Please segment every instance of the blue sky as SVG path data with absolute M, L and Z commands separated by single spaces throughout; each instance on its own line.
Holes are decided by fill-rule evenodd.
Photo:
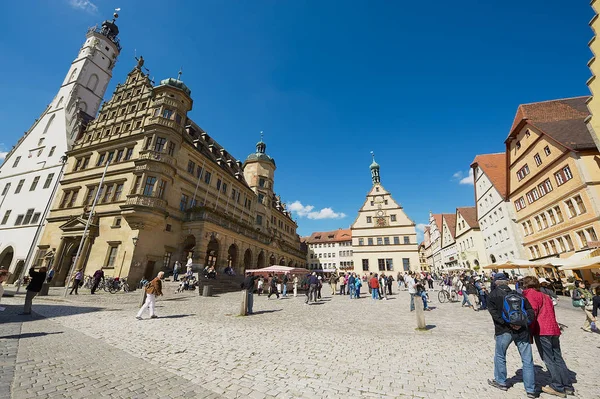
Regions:
M 195 106 L 190 116 L 235 156 L 243 160 L 253 150 L 262 129 L 269 154 L 277 160 L 275 188 L 285 202 L 295 203 L 300 235 L 351 225 L 371 186 L 369 168 L 372 150 L 381 166 L 382 182 L 416 223 L 427 223 L 428 212 L 453 212 L 456 207 L 474 204 L 473 185 L 460 184 L 476 154 L 501 151 L 518 104 L 590 94 L 585 84 L 590 75 L 586 65 L 591 56 L 586 44 L 592 36 L 588 23 L 593 14 L 588 1 L 540 0 L 516 1 L 346 1 L 228 1 L 39 0 L 35 2 L 3 2 L 3 22 L 0 26 L 0 94 L 0 152 L 11 147 L 52 99 L 81 44 L 87 28 L 110 17 L 115 7 L 119 7 L 122 50 L 106 98 L 135 64 L 134 54 L 143 55 L 155 81 L 172 76 L 183 66 L 182 80 L 191 88 Z

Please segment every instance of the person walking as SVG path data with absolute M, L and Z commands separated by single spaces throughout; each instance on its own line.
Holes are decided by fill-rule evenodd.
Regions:
M 467 280 L 466 287 L 466 292 L 469 298 L 469 300 L 472 305 L 472 307 L 474 311 L 478 311 L 479 310 L 477 306 L 478 291 L 474 284 L 473 280 L 474 279 L 470 278 Z
M 592 317 L 593 317 L 592 321 L 594 324 L 596 330 L 599 330 L 597 322 L 598 312 L 599 307 L 600 309 L 600 286 L 596 286 L 595 291 L 595 295 L 592 299 Z M 1 284 L 1 280 L 0 278 L 0 282 Z
M 553 290 L 549 281 L 542 277 L 543 278 L 539 278 L 539 286 L 540 284 L 539 291 L 542 293 L 547 295 L 551 297 L 553 305 L 556 306 L 558 303 L 558 298 L 555 291 Z
M 255 281 L 260 278 L 257 276 L 253 276 L 249 271 L 246 275 L 244 280 L 241 285 L 242 289 L 246 291 L 247 298 L 246 309 L 246 314 L 249 315 L 253 314 L 253 297 L 254 287 Z
M 55 274 L 54 266 L 53 268 L 52 266 L 48 272 L 47 271 L 46 282 L 49 283 L 52 281 L 52 280 Z
M 514 342 L 517 347 L 522 361 L 523 379 L 525 389 L 528 398 L 536 398 L 534 365 L 531 345 L 529 340 L 528 325 L 535 317 L 535 313 L 529 301 L 512 290 L 508 285 L 508 277 L 503 273 L 497 273 L 494 279 L 495 287 L 488 297 L 488 310 L 494 323 L 495 333 L 494 380 L 488 380 L 489 385 L 504 391 L 508 390 L 507 380 L 506 353 L 510 344 Z M 520 318 L 519 324 L 509 322 L 505 320 L 506 315 L 504 311 L 505 303 L 509 303 L 507 299 L 511 299 L 511 304 L 519 308 L 512 311 Z
M 173 277 L 174 281 L 178 281 L 178 279 L 179 273 L 181 269 L 181 264 L 178 262 L 180 261 L 176 261 L 173 268 Z
M 81 269 L 80 269 L 76 272 L 70 293 L 70 295 L 73 294 L 73 290 L 77 296 L 78 294 L 78 289 L 83 279 L 83 273 Z
M 560 328 L 556 320 L 555 312 L 551 297 L 541 292 L 539 282 L 537 278 L 532 276 L 527 276 L 522 279 L 523 295 L 530 303 L 535 313 L 535 321 L 531 324 L 530 333 L 533 337 L 539 353 L 549 372 L 551 377 L 551 383 L 547 386 L 542 386 L 542 391 L 551 395 L 565 398 L 569 395 L 574 395 L 574 389 L 569 374 L 568 368 L 562 356 L 560 344 L 560 337 L 561 333 Z
M 93 284 L 91 290 L 91 294 L 95 294 L 95 290 L 96 291 L 101 280 L 104 280 L 104 273 L 102 269 L 99 269 L 94 273 L 93 278 Z
M 362 283 L 361 278 L 355 275 L 355 298 L 358 299 L 360 298 L 360 290 L 362 286 Z
M 322 280 L 322 276 L 318 276 L 317 281 L 317 285 L 316 290 L 317 294 L 317 298 L 319 301 L 322 297 L 321 294 L 322 286 L 323 288 Z
M 355 297 L 355 288 L 356 290 L 355 282 L 355 278 L 353 274 L 350 274 L 347 284 L 348 284 L 350 295 L 350 299 L 356 298 Z
M 258 280 L 257 287 L 257 291 L 259 297 L 263 292 L 264 279 L 261 275 Z
M 429 289 L 431 289 L 431 291 L 434 287 L 434 281 L 432 276 L 431 273 L 427 273 L 427 280 Z
M 575 288 L 572 295 L 572 303 L 574 307 L 578 307 L 582 309 L 585 313 L 586 317 L 584 324 L 581 328 L 587 332 L 593 332 L 591 328 L 591 322 L 593 321 L 592 308 L 592 294 L 588 290 L 584 288 L 584 284 L 580 281 L 578 279 L 575 283 Z
M 387 283 L 387 278 L 383 272 L 379 277 L 379 295 L 380 299 L 387 300 L 387 293 L 386 289 Z
M 467 306 L 468 307 L 473 308 L 473 306 L 469 299 L 465 280 L 464 278 L 460 278 L 457 283 L 457 288 L 458 292 L 460 292 L 463 298 L 462 305 L 463 307 Z
M 287 297 L 287 285 L 289 281 L 289 276 L 288 272 L 285 272 L 282 280 L 283 288 L 282 295 L 283 297 Z
M 391 275 L 387 276 L 387 283 L 388 295 L 392 296 L 392 290 L 393 282 L 394 280 L 392 275 L 390 274 Z
M 317 287 L 319 283 L 319 281 L 317 277 L 315 272 L 314 272 L 308 277 L 307 281 L 308 287 L 307 297 L 305 303 L 308 304 L 312 301 L 313 303 L 318 301 L 317 300 Z
M 270 288 L 269 293 L 267 297 L 267 299 L 270 299 L 271 295 L 275 294 L 278 300 L 280 297 L 279 292 L 277 287 L 278 283 L 278 279 L 277 279 L 276 275 L 272 275 L 270 281 Z
M 374 300 L 378 300 L 379 298 L 379 284 L 378 275 L 374 274 L 372 278 L 371 278 L 369 282 L 369 286 L 371 289 L 372 299 Z
M 412 272 L 411 272 L 404 277 L 404 282 L 410 296 L 410 310 L 411 312 L 415 310 L 414 300 L 414 296 L 417 294 L 415 281 L 412 276 Z
M 0 269 L 0 302 L 1 302 L 3 295 L 4 291 L 4 287 L 3 283 L 8 279 L 9 275 L 9 274 L 8 270 L 4 269 Z M 0 311 L 4 311 L 5 309 L 4 307 L 0 306 Z
M 34 267 L 31 267 L 29 270 L 30 281 L 26 289 L 26 294 L 24 306 L 24 311 L 19 315 L 30 315 L 31 313 L 32 302 L 34 297 L 39 293 L 46 278 L 46 267 L 39 268 L 39 271 L 35 271 Z
M 477 288 L 480 302 L 480 306 L 479 310 L 487 310 L 487 290 L 485 284 L 482 282 L 480 277 L 476 277 L 475 280 L 475 287 Z
M 160 271 L 154 279 L 149 282 L 145 288 L 146 295 L 146 299 L 144 303 L 136 315 L 136 319 L 142 320 L 142 314 L 147 307 L 149 310 L 150 318 L 154 319 L 158 317 L 155 313 L 155 303 L 156 297 L 163 295 L 162 290 L 162 279 L 164 275 L 164 272 Z
M 339 279 L 338 275 L 336 273 L 332 273 L 329 280 L 330 287 L 332 291 L 332 294 L 330 295 L 334 296 L 336 294 L 337 290 L 337 283 Z
M 340 295 L 345 295 L 345 280 L 345 274 L 342 274 L 339 278 L 340 289 L 339 292 Z

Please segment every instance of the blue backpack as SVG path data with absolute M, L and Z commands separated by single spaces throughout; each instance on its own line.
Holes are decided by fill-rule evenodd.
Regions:
M 502 316 L 503 320 L 512 325 L 521 326 L 525 327 L 530 324 L 524 303 L 526 298 L 514 291 L 509 293 L 504 297 L 503 302 Z

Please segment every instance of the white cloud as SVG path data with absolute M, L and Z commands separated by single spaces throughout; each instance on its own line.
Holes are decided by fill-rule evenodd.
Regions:
M 4 160 L 6 157 L 8 153 L 9 152 L 0 152 L 0 161 L 4 161 Z
M 473 170 L 471 168 L 465 176 L 465 172 L 459 171 L 453 174 L 453 179 L 451 180 L 458 181 L 459 184 L 464 185 L 474 185 Z
M 422 223 L 418 223 L 416 226 L 416 230 L 420 232 L 424 232 L 425 228 L 430 225 Z
M 288 205 L 287 209 L 295 213 L 299 217 L 306 217 L 309 219 L 317 220 L 322 219 L 340 219 L 346 217 L 345 213 L 339 212 L 334 212 L 332 208 L 328 207 L 322 209 L 318 211 L 314 211 L 314 206 L 310 205 L 304 205 L 299 201 L 295 201 Z
M 72 8 L 80 10 L 91 13 L 94 13 L 98 11 L 98 7 L 94 3 L 89 0 L 69 0 L 69 4 Z

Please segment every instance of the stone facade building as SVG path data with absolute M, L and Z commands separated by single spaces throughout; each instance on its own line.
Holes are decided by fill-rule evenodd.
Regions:
M 405 213 L 402 207 L 393 199 L 391 195 L 380 183 L 380 167 L 374 159 L 370 167 L 373 185 L 351 228 L 353 253 L 354 271 L 360 275 L 371 272 L 383 272 L 395 274 L 400 271 L 419 270 L 419 264 L 418 247 L 415 224 Z
M 343 271 L 351 271 L 354 269 L 352 239 L 352 233 L 350 229 L 339 229 L 334 231 L 322 232 L 315 232 L 302 240 L 306 243 L 308 249 L 307 256 L 308 269 L 337 269 Z
M 456 234 L 456 214 L 442 214 L 441 244 L 442 266 L 441 264 L 442 269 L 446 269 L 450 267 L 456 267 L 458 264 L 458 258 L 456 240 L 455 238 Z
M 165 79 L 156 87 L 143 70 L 143 57 L 127 76 L 125 83 L 118 85 L 111 99 L 103 104 L 99 114 L 79 136 L 68 153 L 68 160 L 58 196 L 52 207 L 35 259 L 36 264 L 48 263 L 56 268 L 55 284 L 63 284 L 70 270 L 83 269 L 86 276 L 103 267 L 107 276 L 127 277 L 133 282 L 152 277 L 160 270 L 170 270 L 176 260 L 184 264 L 190 257 L 196 269 L 212 264 L 219 271 L 230 265 L 240 274 L 245 268 L 258 268 L 274 264 L 305 266 L 307 254 L 302 250 L 296 223 L 274 192 L 275 161 L 266 154 L 266 144 L 261 140 L 243 164 L 237 160 L 187 116 L 193 105 L 190 89 L 179 79 Z M 96 198 L 96 204 L 87 235 L 83 237 L 84 229 Z M 83 239 L 81 254 L 74 266 L 74 258 Z
M 483 239 L 477 219 L 477 211 L 476 207 L 461 207 L 456 209 L 456 226 L 455 230 L 456 234 L 456 246 L 458 254 L 458 265 L 465 268 L 474 269 L 479 269 L 479 267 L 487 265 L 486 254 L 483 242 Z
M 65 165 L 65 153 L 72 148 L 74 142 L 85 125 L 98 111 L 118 56 L 121 50 L 118 37 L 119 30 L 115 22 L 117 14 L 114 19 L 103 23 L 100 27 L 93 27 L 88 30 L 85 41 L 71 65 L 54 98 L 31 127 L 7 155 L 0 168 L 0 268 L 8 269 L 13 274 L 8 282 L 12 282 L 25 272 L 25 264 L 30 264 L 42 231 L 50 205 L 54 200 Z M 44 257 L 43 252 L 37 255 Z
M 589 42 L 589 47 L 593 56 L 588 63 L 592 76 L 588 79 L 587 84 L 591 94 L 588 100 L 587 106 L 590 114 L 586 120 L 586 124 L 597 147 L 600 151 L 600 80 L 597 79 L 600 72 L 600 65 L 597 58 L 600 53 L 600 42 L 597 37 L 600 27 L 600 20 L 598 17 L 598 12 L 600 9 L 600 2 L 597 0 L 592 0 L 591 5 L 595 14 L 589 24 L 594 34 L 593 38 Z

